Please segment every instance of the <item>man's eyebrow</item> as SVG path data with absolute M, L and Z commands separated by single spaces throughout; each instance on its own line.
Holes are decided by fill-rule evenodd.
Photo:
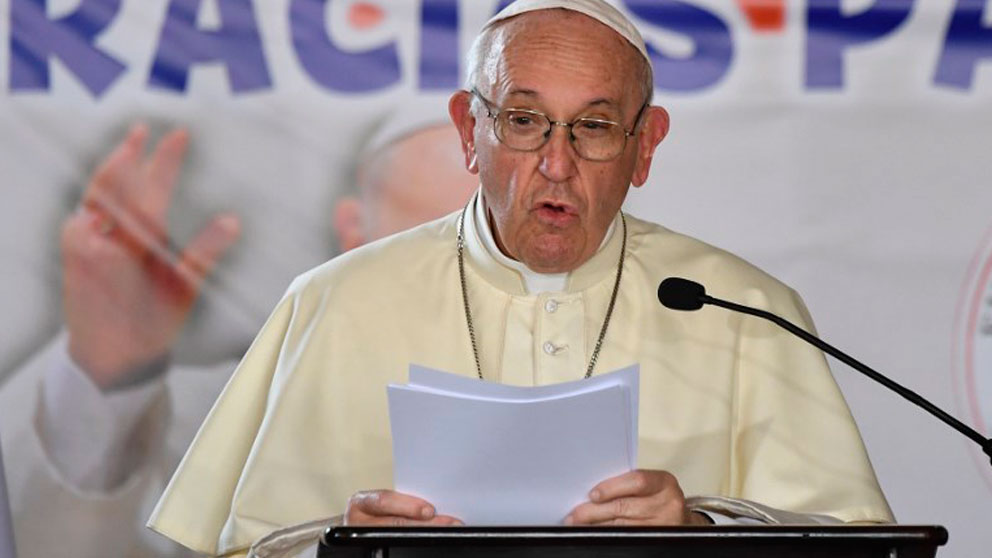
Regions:
M 621 112 L 621 104 L 613 99 L 605 98 L 599 98 L 590 102 L 586 105 L 585 110 L 590 110 L 597 109 L 602 112 L 608 118 L 620 118 Z
M 620 104 L 615 101 L 611 99 L 605 98 L 598 98 L 588 103 L 587 106 L 591 107 L 594 106 L 600 106 L 604 105 L 613 106 L 617 106 Z
M 619 103 L 613 99 L 603 97 L 597 98 L 587 103 L 585 107 L 604 106 L 618 107 Z M 514 96 L 518 95 L 537 98 L 541 96 L 535 91 L 530 89 L 519 88 L 521 89 L 515 89 L 508 92 L 507 96 Z
M 613 99 L 605 97 L 600 97 L 588 102 L 582 110 L 586 110 L 594 108 L 611 109 L 612 113 L 620 110 L 620 103 Z M 520 96 L 535 100 L 540 99 L 541 95 L 535 90 L 523 88 L 519 88 L 511 90 L 507 94 L 507 98 L 520 97 Z
M 510 91 L 506 96 L 521 95 L 532 97 L 537 97 L 539 96 L 537 92 L 533 90 L 527 89 L 515 89 Z

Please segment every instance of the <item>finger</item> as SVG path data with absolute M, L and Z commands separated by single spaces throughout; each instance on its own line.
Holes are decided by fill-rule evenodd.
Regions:
M 592 525 L 606 522 L 622 518 L 632 520 L 647 520 L 656 515 L 660 510 L 660 505 L 648 498 L 620 498 L 602 503 L 587 502 L 574 508 L 566 518 L 565 523 L 571 525 Z
M 147 127 L 140 123 L 133 126 L 126 136 L 102 162 L 93 175 L 83 195 L 82 203 L 87 206 L 107 211 L 119 212 L 121 195 L 126 183 L 136 179 L 141 155 L 147 135 Z
M 107 218 L 96 211 L 84 206 L 71 214 L 66 218 L 62 225 L 60 240 L 60 251 L 63 259 L 64 273 L 63 280 L 67 281 L 66 277 L 71 276 L 72 270 L 80 269 L 92 252 L 94 247 L 107 240 L 99 231 L 101 221 Z
M 240 234 L 240 221 L 235 214 L 222 214 L 213 218 L 196 236 L 183 251 L 177 270 L 183 278 L 193 286 L 198 286 L 213 269 L 220 258 L 237 239 Z M 161 254 L 165 258 L 169 258 L 170 254 Z
M 657 493 L 676 480 L 671 474 L 664 471 L 644 470 L 634 470 L 611 478 L 601 482 L 592 489 L 589 494 L 590 502 L 604 502 L 624 497 L 639 496 L 646 496 Z
M 459 526 L 465 524 L 460 520 L 452 516 L 444 515 L 438 515 L 426 520 L 404 519 L 404 523 L 410 525 L 433 526 Z
M 80 206 L 66 217 L 62 224 L 62 250 L 66 249 L 67 242 L 89 237 L 100 232 L 100 226 L 108 218 L 95 208 L 84 206 Z
M 436 516 L 428 520 L 412 519 L 407 517 L 393 516 L 373 516 L 356 513 L 346 521 L 346 525 L 368 525 L 391 526 L 434 526 L 443 527 L 464 525 L 461 521 L 456 518 L 449 516 Z
M 410 520 L 426 521 L 435 517 L 435 509 L 430 503 L 418 497 L 390 490 L 381 490 L 356 494 L 349 503 L 349 510 L 353 509 L 359 513 L 372 518 L 383 517 L 399 518 Z
M 614 518 L 612 519 L 600 522 L 589 523 L 588 526 L 600 527 L 601 526 L 653 526 L 668 525 L 668 523 L 662 523 L 649 519 Z
M 588 523 L 589 526 L 659 526 L 700 525 L 708 526 L 714 523 L 706 517 L 698 513 L 684 514 L 679 512 L 679 508 L 672 506 L 668 506 L 659 513 L 648 517 L 633 518 L 627 517 L 618 517 L 602 521 Z
M 134 190 L 128 193 L 132 199 L 132 204 L 152 223 L 164 228 L 164 221 L 168 211 L 178 176 L 183 164 L 189 140 L 188 132 L 183 128 L 172 131 L 160 140 L 154 151 L 141 170 L 141 180 L 134 185 Z

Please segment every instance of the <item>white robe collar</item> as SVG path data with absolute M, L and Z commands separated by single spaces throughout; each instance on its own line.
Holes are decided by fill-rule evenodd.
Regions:
M 599 248 L 590 260 L 572 272 L 553 274 L 543 274 L 532 271 L 523 263 L 509 258 L 499 250 L 490 226 L 485 202 L 481 188 L 470 201 L 464 224 L 467 253 L 467 260 L 473 268 L 500 289 L 516 295 L 537 294 L 543 292 L 570 292 L 584 290 L 608 276 L 615 270 L 622 245 L 622 235 L 613 234 L 620 218 L 619 214 L 614 218 Z

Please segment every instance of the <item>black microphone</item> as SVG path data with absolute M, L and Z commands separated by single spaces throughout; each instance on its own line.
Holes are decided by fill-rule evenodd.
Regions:
M 702 297 L 706 297 L 704 288 L 701 284 L 685 279 L 677 277 L 669 277 L 662 281 L 658 288 L 658 298 L 663 305 L 671 309 L 687 311 L 694 311 L 702 308 L 705 302 Z
M 947 413 L 924 398 L 783 318 L 764 310 L 738 304 L 713 297 L 706 294 L 703 285 L 687 279 L 676 277 L 669 277 L 662 281 L 658 289 L 658 299 L 665 307 L 676 310 L 689 311 L 697 310 L 708 304 L 766 319 L 776 324 L 900 395 L 928 412 L 978 444 L 986 455 L 992 459 L 992 441 Z

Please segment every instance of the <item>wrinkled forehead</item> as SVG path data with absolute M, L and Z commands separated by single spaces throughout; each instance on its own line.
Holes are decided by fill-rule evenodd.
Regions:
M 619 108 L 631 96 L 639 103 L 638 87 L 641 65 L 640 54 L 627 40 L 609 27 L 590 17 L 570 10 L 551 9 L 525 13 L 499 22 L 487 31 L 492 34 L 485 52 L 480 86 L 497 97 L 522 94 L 538 100 L 542 95 L 567 90 L 572 96 L 586 94 L 590 102 L 605 99 Z

